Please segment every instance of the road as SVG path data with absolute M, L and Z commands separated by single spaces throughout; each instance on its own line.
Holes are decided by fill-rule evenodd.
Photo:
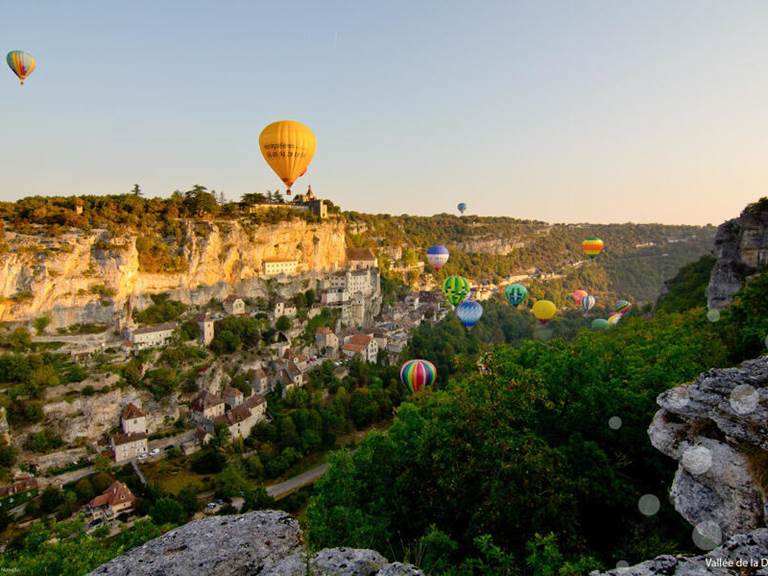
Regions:
M 279 499 L 286 496 L 292 492 L 310 484 L 314 482 L 326 472 L 328 468 L 328 463 L 323 463 L 303 473 L 293 477 L 283 482 L 266 487 L 267 493 L 275 499 Z

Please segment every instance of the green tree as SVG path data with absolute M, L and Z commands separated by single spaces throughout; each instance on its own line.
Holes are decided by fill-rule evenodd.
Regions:
M 51 321 L 50 317 L 46 315 L 34 319 L 33 326 L 37 334 L 40 335 L 44 334 L 45 331 Z

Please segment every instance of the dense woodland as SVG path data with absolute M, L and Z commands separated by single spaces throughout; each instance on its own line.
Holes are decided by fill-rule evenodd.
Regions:
M 441 372 L 437 389 L 423 394 L 400 407 L 394 424 L 387 432 L 370 434 L 357 451 L 336 453 L 329 473 L 320 481 L 307 513 L 312 545 L 372 547 L 390 556 L 418 560 L 428 574 L 577 575 L 598 567 L 613 567 L 619 559 L 634 562 L 662 553 L 690 551 L 689 528 L 667 503 L 650 519 L 638 513 L 638 499 L 645 494 L 656 494 L 663 503 L 673 475 L 674 464 L 650 446 L 646 430 L 657 407 L 654 400 L 661 391 L 691 380 L 707 368 L 730 365 L 762 353 L 768 329 L 768 273 L 753 279 L 718 323 L 708 322 L 702 300 L 704 286 L 699 268 L 712 264 L 704 260 L 682 271 L 652 317 L 627 317 L 615 328 L 602 333 L 581 329 L 573 338 L 529 339 L 520 342 L 504 333 L 462 333 L 451 320 L 440 326 L 420 329 L 412 343 L 412 355 L 436 361 Z M 513 341 L 483 352 L 483 339 Z M 621 417 L 620 430 L 609 428 L 609 418 Z

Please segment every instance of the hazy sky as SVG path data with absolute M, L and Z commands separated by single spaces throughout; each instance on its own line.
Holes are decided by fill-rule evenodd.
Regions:
M 94 194 L 127 192 L 137 181 L 148 195 L 163 195 L 199 183 L 235 196 L 277 188 L 280 183 L 259 155 L 258 134 L 264 125 L 280 118 L 308 123 L 318 138 L 317 154 L 308 174 L 294 188 L 302 192 L 307 184 L 349 210 L 428 214 L 452 210 L 460 199 L 474 212 L 554 221 L 719 223 L 768 191 L 768 2 L 654 1 L 469 2 L 427 1 L 111 1 L 35 2 L 2 3 L 0 50 L 25 49 L 38 58 L 38 69 L 22 88 L 7 68 L 0 75 L 0 199 L 36 194 Z

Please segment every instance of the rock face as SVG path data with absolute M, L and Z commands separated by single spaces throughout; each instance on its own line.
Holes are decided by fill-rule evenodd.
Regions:
M 73 230 L 58 237 L 41 237 L 7 232 L 4 238 L 10 248 L 0 256 L 0 321 L 28 321 L 43 314 L 51 316 L 51 329 L 77 322 L 112 324 L 116 312 L 122 311 L 129 297 L 134 307 L 142 308 L 149 303 L 149 293 L 171 292 L 172 298 L 188 303 L 204 303 L 213 297 L 222 299 L 233 292 L 246 296 L 265 296 L 268 289 L 262 263 L 269 258 L 298 261 L 297 272 L 310 275 L 339 268 L 346 263 L 345 225 L 339 221 L 316 223 L 294 220 L 272 225 L 249 225 L 243 222 L 188 222 L 182 238 L 176 242 L 181 246 L 185 273 L 149 273 L 141 270 L 135 235 L 111 236 L 106 230 L 82 231 Z
M 734 294 L 738 291 L 749 276 L 768 264 L 768 202 L 761 201 L 746 208 L 738 218 L 726 222 L 719 226 L 715 237 L 714 254 L 717 260 L 712 270 L 708 290 L 708 305 L 712 308 L 723 308 L 729 304 Z
M 663 453 L 680 462 L 669 494 L 675 508 L 693 527 L 693 542 L 704 550 L 715 549 L 705 555 L 691 558 L 663 556 L 636 566 L 608 571 L 606 575 L 637 576 L 663 575 L 677 576 L 741 574 L 768 575 L 768 539 L 766 497 L 768 477 L 768 356 L 745 362 L 737 368 L 714 369 L 704 373 L 694 382 L 662 393 L 657 400 L 661 408 L 656 414 L 649 429 L 651 443 Z M 737 563 L 745 560 L 758 562 L 757 566 Z
M 213 517 L 187 524 L 141 546 L 92 571 L 91 576 L 249 576 L 424 576 L 422 572 L 409 565 L 390 563 L 376 551 L 341 548 L 327 549 L 308 557 L 303 542 L 303 536 L 297 521 L 284 512 L 260 511 L 233 516 Z
M 590 576 L 732 576 L 737 575 L 768 576 L 768 529 L 760 529 L 749 533 L 737 535 L 731 538 L 721 546 L 704 555 L 693 557 L 684 557 L 664 555 L 631 567 L 619 568 L 605 572 L 592 572 Z

